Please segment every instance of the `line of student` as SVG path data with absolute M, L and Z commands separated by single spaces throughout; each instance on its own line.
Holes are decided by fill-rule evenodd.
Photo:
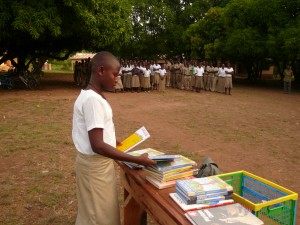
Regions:
M 232 83 L 232 78 L 234 71 L 229 62 L 225 68 L 225 64 L 221 64 L 218 68 L 211 63 L 204 62 L 186 61 L 182 63 L 170 60 L 160 64 L 156 61 L 149 61 L 121 60 L 121 67 L 115 88 L 116 92 L 123 91 L 139 92 L 141 91 L 148 92 L 151 90 L 156 90 L 164 92 L 166 87 L 179 88 L 177 89 L 195 91 L 200 93 L 202 90 L 223 93 L 231 95 Z

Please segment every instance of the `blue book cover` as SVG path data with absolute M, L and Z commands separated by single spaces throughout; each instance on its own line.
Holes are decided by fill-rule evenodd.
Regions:
M 207 194 L 203 195 L 187 196 L 182 189 L 179 188 L 181 187 L 176 186 L 176 192 L 177 190 L 180 191 L 185 197 L 185 198 L 190 200 L 194 199 L 198 201 L 205 200 L 205 199 L 209 199 L 221 196 L 232 196 L 232 193 L 234 192 L 227 192 L 227 191 L 216 193 Z
M 225 196 L 220 196 L 220 195 L 212 197 L 208 197 L 204 199 L 197 199 L 194 195 L 192 198 L 188 198 L 180 189 L 176 188 L 176 192 L 185 203 L 186 204 L 188 205 L 193 204 L 202 204 L 211 205 L 219 203 L 221 201 L 227 200 Z
M 205 195 L 215 193 L 221 193 L 231 191 L 233 190 L 232 186 L 229 185 L 224 181 L 218 177 L 214 176 L 210 176 L 212 177 L 198 178 L 197 178 L 189 180 L 180 180 L 176 181 L 176 186 L 177 186 L 188 196 Z

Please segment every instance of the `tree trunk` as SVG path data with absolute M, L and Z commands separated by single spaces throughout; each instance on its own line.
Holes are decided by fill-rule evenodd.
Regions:
M 295 79 L 294 81 L 297 86 L 300 86 L 300 59 L 296 59 L 298 60 L 294 60 L 292 63 L 292 68 L 294 75 Z
M 285 61 L 281 62 L 280 63 L 277 59 L 275 62 L 275 64 L 278 70 L 278 72 L 280 76 L 280 80 L 282 81 L 284 77 L 284 70 L 286 67 L 286 63 Z

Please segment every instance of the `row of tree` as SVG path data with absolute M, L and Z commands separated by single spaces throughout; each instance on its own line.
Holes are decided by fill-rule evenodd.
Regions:
M 288 63 L 292 64 L 296 77 L 300 77 L 300 0 L 104 0 L 54 0 L 42 1 L 38 0 L 24 1 L 13 0 L 9 1 L 0 0 L 0 51 L 1 61 L 8 59 L 18 58 L 18 62 L 13 62 L 18 69 L 27 69 L 32 61 L 49 58 L 64 59 L 73 53 L 84 49 L 89 51 L 110 50 L 122 57 L 129 58 L 135 57 L 152 59 L 162 56 L 173 58 L 206 59 L 215 61 L 219 59 L 231 61 L 246 67 L 250 79 L 259 79 L 262 69 L 271 63 L 276 65 L 278 72 L 282 77 L 284 68 Z

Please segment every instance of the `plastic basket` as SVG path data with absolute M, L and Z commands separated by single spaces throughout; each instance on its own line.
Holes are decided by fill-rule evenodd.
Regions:
M 240 171 L 236 172 L 224 174 L 217 175 L 229 184 L 233 186 L 234 198 L 235 201 L 240 203 L 253 212 L 254 216 L 255 215 L 263 221 L 265 225 L 295 225 L 296 217 L 296 209 L 298 197 L 298 194 L 267 180 L 257 176 L 245 171 Z

